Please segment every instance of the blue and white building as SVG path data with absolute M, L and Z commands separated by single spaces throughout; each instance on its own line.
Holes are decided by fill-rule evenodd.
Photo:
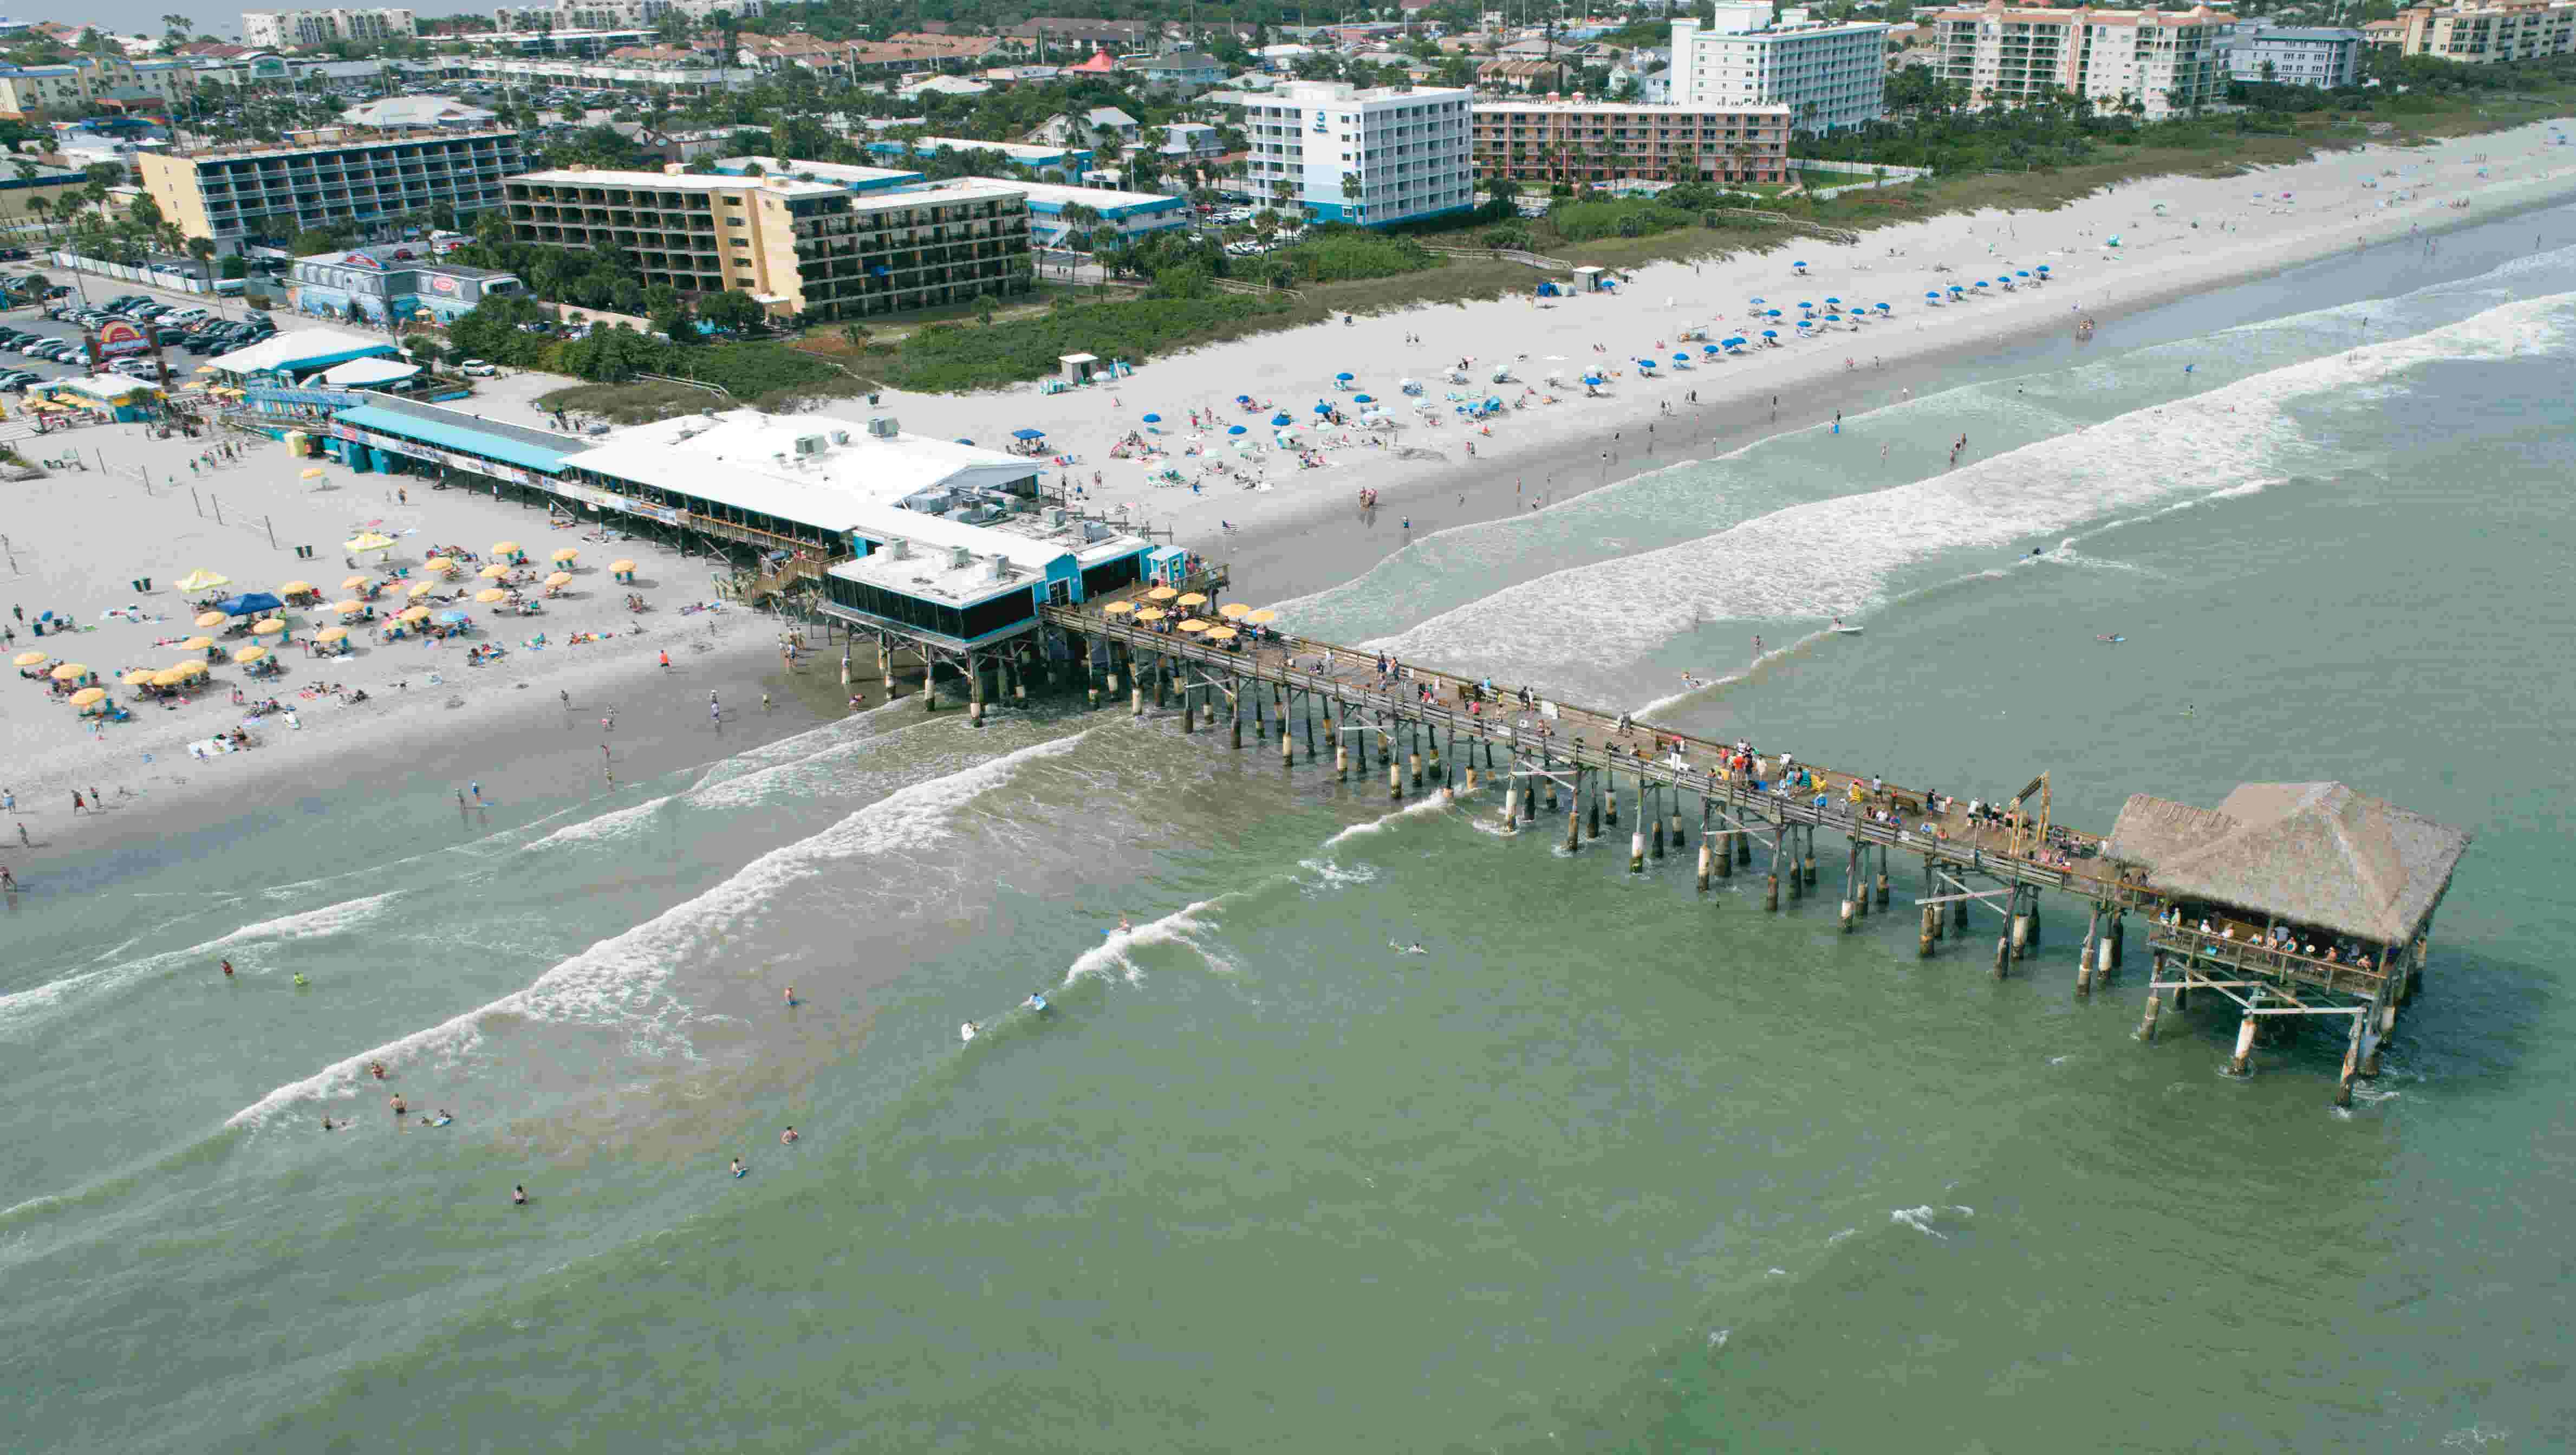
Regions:
M 381 325 L 422 317 L 445 324 L 471 311 L 485 297 L 523 293 L 525 285 L 514 274 L 456 264 L 435 257 L 426 242 L 373 245 L 295 259 L 289 275 L 289 293 L 295 310 L 308 316 L 347 318 L 353 305 L 363 319 Z
M 1090 168 L 1095 154 L 1089 148 L 1023 143 L 1013 143 L 949 137 L 921 137 L 909 143 L 891 140 L 872 141 L 865 148 L 873 155 L 890 158 L 935 156 L 941 151 L 996 153 L 1016 168 L 1033 174 L 1053 170 L 1070 179 Z
M 1187 228 L 1190 218 L 1188 202 L 1181 197 L 1029 181 L 1012 181 L 1008 185 L 1026 195 L 1033 246 L 1061 246 L 1070 227 L 1062 220 L 1065 208 L 1077 205 L 1091 207 L 1101 218 L 1087 228 L 1094 233 L 1094 247 L 1109 241 L 1124 241 L 1158 232 Z
M 1245 128 L 1250 144 L 1245 185 L 1256 200 L 1285 202 L 1317 220 L 1380 226 L 1469 210 L 1474 206 L 1470 113 L 1471 91 L 1450 88 L 1360 89 L 1346 82 L 1293 82 L 1245 100 Z

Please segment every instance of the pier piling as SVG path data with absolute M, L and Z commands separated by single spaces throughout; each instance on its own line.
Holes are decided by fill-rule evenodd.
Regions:
M 2161 1006 L 2160 993 L 2151 991 L 2147 1001 L 2143 1018 L 2135 1038 L 2152 1045 L 2157 1039 L 2159 1017 Z

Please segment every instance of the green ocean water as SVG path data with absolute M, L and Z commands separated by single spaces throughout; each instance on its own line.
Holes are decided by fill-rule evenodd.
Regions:
M 2563 1448 L 2571 1438 L 2563 1309 L 2570 1091 L 2563 723 L 2570 718 L 2567 382 L 2576 334 L 2568 217 L 2550 214 L 2321 266 L 2122 326 L 2117 347 L 1981 361 L 1951 389 L 1606 491 L 1571 511 L 1437 535 L 1294 610 L 1292 624 L 1633 705 L 1675 724 L 1974 796 L 2050 771 L 2061 819 L 2103 829 L 2136 790 L 2210 804 L 2241 780 L 2339 779 L 2478 834 L 2439 921 L 2426 992 L 2350 1111 L 2330 1106 L 2339 1039 L 2267 1045 L 2251 1080 L 2221 1077 L 2232 1023 L 2205 1007 L 2142 1046 L 2143 956 L 2090 1001 L 2073 996 L 2072 906 L 2007 982 L 1964 947 L 1920 962 L 1903 908 L 1843 937 L 1824 903 L 1766 916 L 1746 883 L 1697 897 L 1685 855 L 1632 878 L 1613 839 L 1567 859 L 1549 834 L 1499 834 L 1492 800 L 1412 804 L 1155 720 L 1044 705 L 980 731 L 899 704 L 604 796 L 536 789 L 488 815 L 458 815 L 443 781 L 90 868 L 78 895 L 20 897 L 0 978 L 1 1350 L 17 1400 L 10 1445 L 31 1450 L 1318 1450 Z M 397 1131 L 363 1063 L 381 1056 L 412 1105 L 453 1108 L 450 1128 Z M 1924 455 L 1964 430 L 1981 446 L 1959 473 Z

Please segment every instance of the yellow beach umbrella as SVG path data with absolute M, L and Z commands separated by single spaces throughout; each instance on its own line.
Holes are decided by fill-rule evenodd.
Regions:
M 212 637 L 203 635 L 195 635 L 185 640 L 180 644 L 183 650 L 202 652 L 213 647 L 216 643 Z
M 224 612 L 217 611 L 208 611 L 197 616 L 193 624 L 202 628 L 210 628 L 225 624 L 229 619 Z
M 610 571 L 618 573 L 631 573 L 638 569 L 637 563 L 630 559 L 622 559 L 610 563 Z
M 152 669 L 135 669 L 127 672 L 120 678 L 121 684 L 133 687 L 150 685 L 158 674 Z
M 216 366 L 211 364 L 199 365 L 193 372 L 197 374 L 209 374 L 219 372 Z
M 289 596 L 315 593 L 315 588 L 311 583 L 300 581 L 292 581 L 280 587 L 278 592 L 282 596 Z
M 479 573 L 483 578 L 495 580 L 506 578 L 509 573 L 508 566 L 495 563 L 481 568 Z
M 436 590 L 436 583 L 428 582 L 421 582 L 413 584 L 406 592 L 407 597 L 415 600 Z
M 282 619 L 270 618 L 259 621 L 253 626 L 254 635 L 272 635 L 286 632 L 286 624 Z
M 1243 619 L 1247 624 L 1258 625 L 1265 625 L 1277 620 L 1277 612 L 1273 609 L 1260 609 L 1247 614 Z
M 354 591 L 363 590 L 371 584 L 371 578 L 364 574 L 357 574 L 345 579 L 340 585 L 340 589 L 344 591 Z
M 344 543 L 345 549 L 353 552 L 389 550 L 396 544 L 392 539 L 374 531 L 366 531 Z
M 1239 602 L 1225 604 L 1219 608 L 1219 616 L 1230 620 L 1248 616 L 1252 609 L 1247 605 Z
M 1134 613 L 1135 619 L 1140 622 L 1160 621 L 1167 614 L 1160 610 L 1148 607 L 1137 609 Z
M 576 560 L 579 554 L 578 550 L 573 548 L 560 548 L 552 553 L 550 559 L 556 563 L 568 563 Z
M 41 651 L 29 651 L 18 654 L 13 660 L 14 665 L 22 668 L 37 665 L 49 660 L 49 654 Z
M 1207 599 L 1204 594 L 1193 592 L 1180 596 L 1176 600 L 1176 604 L 1184 607 L 1204 604 Z
M 333 626 L 324 629 L 317 634 L 317 640 L 324 643 L 333 643 L 345 639 L 349 634 L 347 627 Z
M 1203 632 L 1210 629 L 1210 623 L 1194 618 L 1178 622 L 1178 630 L 1187 633 Z
M 201 568 L 193 571 L 176 583 L 176 589 L 189 592 L 205 590 L 229 584 L 229 578 L 220 573 Z
M 503 556 L 516 555 L 521 549 L 519 543 L 512 541 L 502 541 L 494 544 L 491 548 L 491 554 Z
M 1211 641 L 1225 641 L 1237 639 L 1238 634 L 1233 628 L 1220 626 L 1212 628 L 1205 633 L 1204 639 Z
M 428 608 L 415 606 L 407 609 L 399 614 L 398 620 L 413 623 L 426 620 L 430 614 Z
M 84 664 L 65 662 L 52 669 L 50 676 L 55 681 L 71 681 L 87 675 L 89 670 Z
M 150 679 L 151 685 L 162 687 L 174 687 L 182 685 L 193 675 L 175 667 L 154 672 Z
M 189 659 L 176 664 L 168 670 L 178 673 L 183 680 L 207 675 L 209 670 L 206 663 L 201 659 Z
M 549 575 L 545 580 L 545 584 L 549 587 L 559 588 L 572 582 L 574 578 L 570 573 L 558 571 Z
M 502 589 L 494 588 L 487 588 L 476 593 L 475 600 L 480 603 L 487 604 L 495 603 L 506 599 L 508 593 Z
M 326 471 L 318 466 L 304 469 L 301 473 L 301 478 L 308 480 L 322 478 L 326 475 Z
M 90 687 L 74 693 L 70 699 L 72 706 L 86 708 L 102 701 L 108 696 L 104 688 Z
M 354 599 L 349 599 L 335 603 L 333 610 L 344 616 L 363 614 L 366 608 L 364 602 Z
M 433 573 L 444 573 L 454 569 L 455 563 L 451 558 L 443 556 L 433 556 L 423 561 L 423 570 Z
M 1179 594 L 1175 589 L 1167 586 L 1159 586 L 1146 593 L 1149 598 L 1156 601 L 1171 601 Z
M 1135 603 L 1128 601 L 1118 601 L 1109 603 L 1102 608 L 1105 615 L 1118 615 L 1132 612 L 1136 610 Z
M 245 664 L 254 663 L 268 656 L 268 648 L 256 645 L 250 645 L 237 649 L 232 655 L 232 659 L 237 663 Z

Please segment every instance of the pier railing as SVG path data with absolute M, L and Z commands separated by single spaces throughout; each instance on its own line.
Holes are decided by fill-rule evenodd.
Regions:
M 2190 927 L 2157 923 L 2150 929 L 2149 948 L 2178 954 L 2268 980 L 2290 980 L 2331 993 L 2370 999 L 2377 997 L 2388 976 L 2375 966 L 2351 962 L 2329 961 L 2252 941 L 2232 940 Z

